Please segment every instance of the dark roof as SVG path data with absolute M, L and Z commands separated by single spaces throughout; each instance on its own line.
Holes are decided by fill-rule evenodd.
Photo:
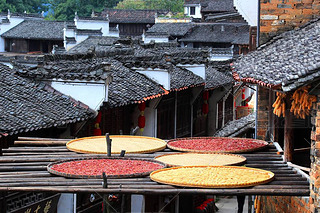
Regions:
M 110 23 L 136 23 L 151 24 L 155 23 L 155 15 L 156 15 L 158 11 L 156 10 L 134 10 L 116 9 L 112 9 L 106 8 L 100 15 L 104 16 L 108 15 Z
M 218 130 L 214 135 L 216 137 L 235 137 L 239 136 L 243 133 L 252 128 L 254 128 L 255 124 L 255 116 L 254 114 L 250 114 L 237 120 L 231 121 L 225 124 L 225 126 Z
M 204 42 L 221 43 L 244 44 L 249 44 L 249 25 L 241 23 L 213 23 L 209 24 L 196 24 L 188 34 L 178 41 L 189 42 Z
M 247 23 L 245 19 L 240 15 L 238 11 L 228 11 L 226 12 L 221 12 L 213 13 L 205 15 L 205 21 L 208 22 L 236 22 Z
M 254 83 L 269 87 L 282 86 L 283 91 L 291 91 L 304 84 L 320 77 L 320 41 L 319 37 L 320 25 L 320 20 L 318 19 L 310 22 L 299 29 L 286 32 L 275 37 L 269 42 L 259 47 L 257 51 L 251 52 L 234 62 L 234 77 L 238 80 Z
M 181 90 L 192 87 L 197 86 L 204 85 L 205 83 L 204 78 L 203 80 L 200 76 L 196 75 L 192 72 L 184 68 L 173 66 L 170 73 L 170 89 L 173 90 Z
M 100 30 L 86 29 L 77 29 L 77 31 L 76 31 L 78 35 L 91 35 L 98 36 L 102 36 L 101 28 Z
M 214 12 L 231 11 L 235 11 L 233 3 L 233 0 L 211 0 L 207 1 L 201 2 L 201 12 Z
M 45 83 L 41 83 L 26 79 L 16 75 L 14 73 L 9 67 L 0 64 L 0 100 L 1 104 L 0 111 L 0 133 L 16 134 L 46 128 L 54 127 L 85 120 L 93 117 L 95 113 L 85 105 L 72 99 L 71 98 L 60 93 Z
M 95 55 L 101 57 L 114 57 L 118 60 L 125 64 L 128 63 L 135 66 L 140 67 L 148 66 L 152 64 L 156 65 L 159 64 L 165 64 L 165 56 L 168 56 L 170 58 L 170 62 L 175 64 L 180 63 L 200 64 L 207 60 L 208 52 L 204 50 L 177 47 L 179 46 L 176 42 L 160 43 L 153 43 L 145 44 L 141 43 L 137 40 L 119 38 L 111 37 L 90 37 L 85 40 L 79 44 L 69 50 L 68 53 L 73 54 L 86 54 L 94 49 Z
M 205 89 L 214 89 L 218 87 L 225 86 L 223 85 L 229 84 L 233 82 L 233 79 L 231 73 L 231 67 L 228 65 L 221 65 L 221 67 L 218 67 L 218 65 L 214 66 L 212 65 L 208 65 L 206 68 L 206 80 Z
M 95 48 L 95 52 L 98 53 L 102 53 L 107 51 L 111 51 L 112 47 L 115 47 L 115 43 L 119 38 L 114 37 L 98 36 L 90 36 L 79 44 L 75 46 L 68 51 L 71 54 L 86 54 L 89 50 L 90 49 Z
M 63 40 L 63 34 L 64 22 L 53 21 L 37 20 L 25 20 L 16 26 L 6 32 L 2 34 L 2 37 L 8 38 L 25 39 L 56 40 Z
M 165 33 L 171 36 L 184 36 L 193 26 L 193 24 L 191 23 L 157 23 L 147 30 L 146 35 L 151 34 L 149 33 L 155 34 L 159 33 L 157 34 Z
M 113 76 L 113 80 L 109 87 L 109 103 L 110 107 L 116 107 L 135 103 L 158 97 L 167 93 L 161 86 L 143 75 L 137 72 L 131 70 L 122 65 L 119 61 L 107 58 L 90 58 L 86 59 L 78 55 L 54 55 L 47 58 L 51 60 L 46 60 L 43 67 L 35 67 L 27 69 L 19 69 L 18 73 L 23 76 L 39 79 L 46 79 L 48 80 L 56 78 L 56 79 L 71 80 L 94 81 L 99 81 L 102 83 L 109 72 Z

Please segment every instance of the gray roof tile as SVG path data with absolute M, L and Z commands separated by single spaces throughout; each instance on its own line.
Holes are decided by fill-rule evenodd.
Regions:
M 320 39 L 319 35 L 320 29 L 320 20 L 318 19 L 310 22 L 304 26 L 296 30 L 289 31 L 279 35 L 257 49 L 257 51 L 251 52 L 234 62 L 234 75 L 236 79 L 240 79 L 247 82 L 258 83 L 264 86 L 271 87 L 281 85 L 284 91 L 289 91 L 297 88 L 298 87 L 320 75 L 320 51 L 319 47 L 320 43 Z
M 244 44 L 249 44 L 249 25 L 242 23 L 213 23 L 207 24 L 196 24 L 188 34 L 179 40 L 185 42 L 202 42 L 221 43 Z
M 255 124 L 255 115 L 253 114 L 248 114 L 250 115 L 241 118 L 237 120 L 231 121 L 225 124 L 225 126 L 218 130 L 214 135 L 216 137 L 236 137 L 240 135 L 245 132 L 251 128 L 254 128 Z
M 54 127 L 85 120 L 91 118 L 95 115 L 94 111 L 88 108 L 87 106 L 68 97 L 55 90 L 47 84 L 37 82 L 15 75 L 13 71 L 8 67 L 4 65 L 0 65 L 0 100 L 1 104 L 0 109 L 0 133 L 16 134 L 46 128 Z
M 146 35 L 151 34 L 157 34 L 166 33 L 167 35 L 174 36 L 183 36 L 187 34 L 189 30 L 193 27 L 193 24 L 191 23 L 157 23 L 147 30 Z
M 63 40 L 63 34 L 64 22 L 55 21 L 35 20 L 25 20 L 16 26 L 1 35 L 3 36 L 1 37 L 8 38 L 26 39 L 57 40 Z

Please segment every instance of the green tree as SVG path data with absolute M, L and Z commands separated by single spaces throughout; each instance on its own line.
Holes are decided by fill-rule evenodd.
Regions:
M 101 12 L 104 8 L 108 7 L 112 7 L 116 5 L 119 1 L 120 0 L 63 0 L 65 1 L 59 0 L 49 0 L 50 4 L 51 4 L 51 8 L 54 12 L 52 15 L 55 19 L 60 20 L 72 20 L 76 11 L 78 15 L 83 17 L 90 16 L 92 12 L 93 11 L 97 12 Z
M 165 10 L 169 10 L 173 12 L 183 12 L 183 8 L 184 0 L 122 0 L 124 1 L 118 3 L 116 7 L 118 9 L 146 9 Z
M 45 0 L 0 0 L 0 8 L 1 12 L 7 12 L 8 8 L 11 12 L 25 13 L 23 12 L 32 13 L 41 13 L 42 11 L 46 11 L 48 7 L 46 6 L 48 5 L 44 4 L 48 2 Z

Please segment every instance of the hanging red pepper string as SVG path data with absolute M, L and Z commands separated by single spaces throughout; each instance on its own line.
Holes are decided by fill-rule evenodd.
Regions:
M 242 91 L 242 101 L 246 100 L 245 99 L 245 88 L 243 88 Z
M 94 136 L 101 136 L 102 134 L 100 127 L 101 117 L 102 117 L 101 112 L 102 111 L 99 111 L 95 121 L 95 123 L 94 128 L 95 126 L 93 133 Z
M 141 102 L 138 106 L 139 110 L 140 110 L 140 114 L 138 118 L 138 125 L 140 129 L 141 133 L 142 132 L 144 131 L 145 123 L 146 120 L 144 115 L 144 111 L 146 107 L 146 105 L 144 101 L 142 104 Z
M 209 100 L 209 91 L 204 91 L 203 96 L 203 100 L 204 102 L 202 107 L 202 111 L 204 115 L 207 115 L 209 111 L 208 98 Z

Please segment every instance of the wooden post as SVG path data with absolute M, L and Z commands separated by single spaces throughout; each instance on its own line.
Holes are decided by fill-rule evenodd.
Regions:
M 243 210 L 245 202 L 245 196 L 243 195 L 238 195 L 237 197 L 238 207 L 238 211 L 236 212 L 240 213 L 243 213 Z
M 103 194 L 103 213 L 110 213 L 110 205 L 108 201 L 108 196 L 107 194 Z M 103 188 L 108 188 L 107 178 L 105 172 L 102 173 L 103 179 Z
M 121 150 L 120 157 L 124 157 L 125 155 L 126 150 Z
M 291 102 L 290 99 L 289 95 L 287 95 L 286 100 L 286 111 L 284 129 L 284 157 L 286 162 L 291 162 L 293 159 L 294 147 L 294 143 L 293 121 L 293 115 L 290 111 Z
M 107 147 L 107 156 L 110 157 L 111 157 L 111 147 L 112 139 L 110 139 L 109 134 L 110 133 L 106 133 L 106 137 Z

